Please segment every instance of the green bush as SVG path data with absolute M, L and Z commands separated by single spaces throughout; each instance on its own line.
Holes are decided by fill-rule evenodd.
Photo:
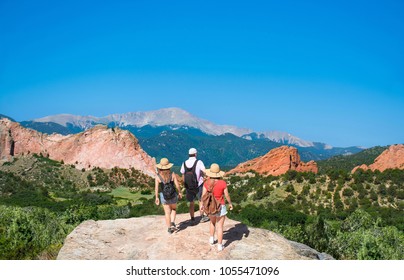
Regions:
M 54 247 L 59 248 L 63 242 L 66 236 L 73 228 L 72 226 L 65 224 L 61 218 L 48 210 L 35 207 L 19 208 L 21 207 L 9 207 L 0 205 L 0 248 L 0 259 L 34 259 L 48 251 L 50 255 L 54 255 Z

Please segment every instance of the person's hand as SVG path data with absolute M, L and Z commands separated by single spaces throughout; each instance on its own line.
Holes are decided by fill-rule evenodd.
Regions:
M 229 207 L 230 208 L 228 209 L 233 210 L 233 206 L 230 202 Z
M 156 197 L 155 202 L 156 205 L 159 205 L 160 203 L 160 201 L 158 197 Z
M 182 199 L 183 196 L 181 192 L 179 192 L 178 196 L 179 194 L 179 199 Z

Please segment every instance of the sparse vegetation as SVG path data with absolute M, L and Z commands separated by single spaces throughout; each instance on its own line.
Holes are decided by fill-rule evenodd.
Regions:
M 233 175 L 226 178 L 235 209 L 229 213 L 229 217 L 251 226 L 265 228 L 279 233 L 292 240 L 306 244 L 320 251 L 328 253 L 339 259 L 404 259 L 404 170 L 387 170 L 383 172 L 375 172 L 358 170 L 355 174 L 341 170 L 330 170 L 322 174 L 302 173 L 291 171 L 281 176 L 263 176 L 253 171 L 240 176 Z M 134 169 L 119 169 L 105 170 L 96 167 L 82 171 L 40 155 L 29 155 L 0 166 L 0 259 L 54 259 L 65 237 L 81 222 L 90 219 L 110 219 L 134 217 L 154 214 L 163 215 L 163 209 L 154 205 L 154 180 Z M 183 200 L 178 205 L 178 213 L 188 213 L 187 203 Z
M 326 252 L 339 259 L 404 259 L 404 232 L 403 199 L 397 194 L 404 191 L 404 170 L 387 170 L 383 172 L 359 171 L 353 174 L 341 171 L 318 175 L 290 172 L 278 177 L 265 177 L 253 172 L 244 177 L 234 176 L 228 178 L 231 198 L 239 204 L 234 211 L 230 213 L 230 217 L 252 226 L 264 228 L 277 232 L 292 240 L 306 244 L 320 251 Z

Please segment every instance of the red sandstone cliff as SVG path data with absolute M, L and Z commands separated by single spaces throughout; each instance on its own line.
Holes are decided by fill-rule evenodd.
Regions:
M 97 126 L 84 132 L 77 134 L 64 136 L 57 134 L 48 135 L 29 129 L 24 128 L 19 124 L 6 119 L 0 119 L 0 160 L 10 160 L 12 156 L 31 153 L 49 155 L 49 158 L 59 161 L 63 160 L 67 164 L 74 164 L 78 169 L 85 168 L 91 168 L 95 166 L 110 169 L 114 167 L 127 168 L 134 168 L 141 171 L 146 174 L 150 175 L 154 175 L 154 166 L 151 158 L 147 153 L 143 151 L 134 135 L 127 131 L 118 128 L 114 129 L 109 129 L 105 126 Z
M 355 167 L 352 171 L 353 174 L 357 169 L 370 170 L 374 171 L 376 170 L 383 171 L 387 169 L 404 169 L 404 144 L 399 144 L 397 145 L 393 145 L 383 152 L 380 156 L 376 158 L 374 163 L 368 166 L 364 164 L 360 166 Z
M 259 173 L 264 174 L 277 176 L 285 173 L 290 170 L 295 170 L 299 172 L 312 172 L 317 173 L 318 169 L 317 164 L 313 161 L 306 163 L 300 161 L 300 157 L 296 148 L 287 146 L 283 146 L 278 148 L 273 149 L 265 155 L 240 164 L 234 169 L 229 171 L 228 174 L 241 173 L 253 170 Z

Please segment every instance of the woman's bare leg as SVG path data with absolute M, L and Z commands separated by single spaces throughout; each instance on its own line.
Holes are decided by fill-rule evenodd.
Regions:
M 220 216 L 222 217 L 217 217 L 216 226 L 216 231 L 218 240 L 218 244 L 222 244 L 223 240 L 223 229 L 224 223 L 226 216 Z

